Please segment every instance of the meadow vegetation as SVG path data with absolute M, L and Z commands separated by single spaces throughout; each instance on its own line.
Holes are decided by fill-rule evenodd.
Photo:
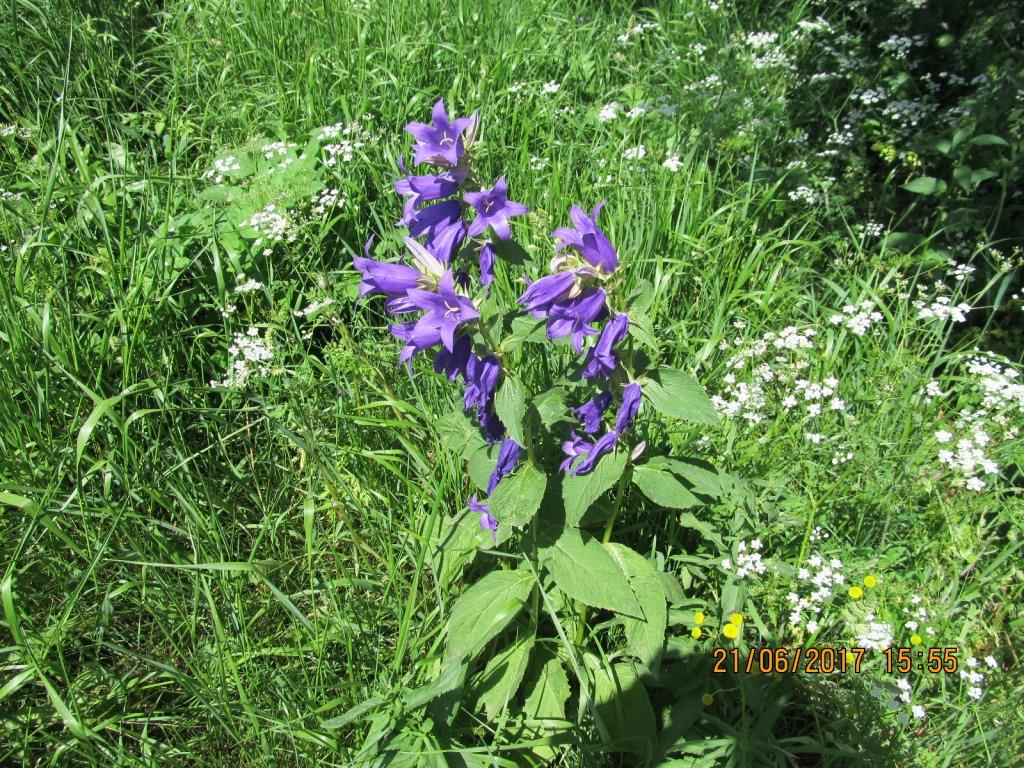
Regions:
M 1022 379 L 1024 43 L 1013 2 L 940 0 L 11 0 L 0 15 L 0 765 L 666 766 L 1019 766 L 1024 761 L 1024 382 Z M 503 176 L 509 197 L 512 238 L 486 234 L 494 255 L 493 283 L 475 252 L 438 324 L 457 323 L 472 358 L 430 366 L 433 352 L 398 362 L 394 305 L 368 292 L 366 258 L 408 264 L 444 232 L 420 231 L 395 183 L 410 174 L 457 171 L 446 195 L 484 192 Z M 557 251 L 596 219 L 609 252 L 591 238 L 562 248 L 585 295 L 605 286 L 613 310 L 577 325 L 579 347 L 544 324 L 563 310 L 565 295 L 531 304 Z M 750 648 L 836 649 L 845 673 L 753 673 L 743 670 Z M 437 158 L 403 129 L 426 122 L 442 98 L 449 118 L 476 116 L 462 157 Z M 609 453 L 595 451 L 573 411 L 600 382 Z M 471 367 L 489 351 L 503 366 L 488 392 Z M 626 313 L 616 358 L 590 352 Z M 417 261 L 421 285 L 448 295 L 440 272 Z M 715 648 L 736 649 L 740 670 L 715 671 Z M 910 648 L 911 668 L 887 670 L 886 648 Z M 428 313 L 432 297 L 383 291 Z M 457 356 L 443 338 L 422 343 Z

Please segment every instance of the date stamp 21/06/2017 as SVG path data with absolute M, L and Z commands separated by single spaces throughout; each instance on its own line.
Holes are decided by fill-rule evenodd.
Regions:
M 846 647 L 812 646 L 804 648 L 773 647 L 755 647 L 743 651 L 737 648 L 714 647 L 712 651 L 714 673 L 775 673 L 784 674 L 802 672 L 810 674 L 859 673 L 868 651 L 865 647 Z M 886 673 L 908 674 L 914 670 L 935 674 L 953 674 L 959 670 L 957 647 L 888 647 L 879 652 L 884 659 Z

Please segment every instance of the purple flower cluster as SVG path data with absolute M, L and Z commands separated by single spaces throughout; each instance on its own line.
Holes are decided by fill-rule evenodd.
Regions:
M 571 208 L 570 217 L 574 226 L 557 228 L 551 235 L 561 241 L 556 246 L 556 257 L 551 261 L 552 274 L 533 282 L 519 299 L 520 304 L 536 317 L 547 319 L 547 334 L 550 339 L 571 335 L 575 351 L 582 355 L 588 336 L 599 337 L 586 352 L 580 376 L 607 385 L 620 366 L 616 348 L 627 335 L 630 320 L 625 313 L 611 314 L 603 284 L 618 268 L 618 255 L 609 240 L 595 222 L 604 203 L 595 207 L 589 216 L 578 205 Z M 570 440 L 562 445 L 567 457 L 561 466 L 563 471 L 577 475 L 589 473 L 603 455 L 611 451 L 635 417 L 641 401 L 640 385 L 634 381 L 625 387 L 616 418 L 615 428 L 592 440 L 573 432 Z M 584 435 L 593 435 L 600 430 L 604 414 L 611 406 L 613 398 L 610 391 L 603 389 L 597 396 L 572 412 L 582 421 Z M 599 331 L 594 324 L 607 320 Z
M 414 137 L 413 164 L 432 166 L 434 173 L 410 174 L 403 159 L 398 160 L 402 177 L 395 184 L 395 191 L 404 198 L 403 213 L 397 224 L 408 228 L 410 237 L 405 238 L 414 266 L 376 261 L 368 255 L 355 258 L 355 266 L 362 274 L 360 296 L 379 292 L 387 297 L 386 310 L 399 317 L 420 313 L 415 320 L 401 320 L 389 326 L 393 334 L 405 343 L 399 359 L 408 362 L 415 354 L 438 347 L 432 364 L 451 381 L 463 379 L 465 408 L 474 413 L 489 443 L 503 440 L 506 430 L 494 411 L 494 397 L 501 375 L 500 361 L 494 354 L 478 355 L 474 352 L 473 331 L 480 314 L 477 303 L 470 297 L 471 278 L 468 270 L 460 269 L 459 257 L 469 239 L 478 256 L 481 286 L 489 286 L 494 277 L 495 250 L 492 238 L 481 239 L 490 231 L 499 241 L 511 238 L 509 218 L 528 212 L 527 206 L 509 200 L 506 180 L 501 176 L 491 189 L 482 189 L 474 182 L 470 154 L 478 126 L 478 113 L 468 118 L 449 119 L 442 99 L 434 105 L 431 123 L 409 123 L 405 130 Z M 510 439 L 505 439 L 487 494 L 515 467 L 521 447 Z M 470 506 L 481 514 L 481 526 L 494 530 L 497 524 L 485 505 L 474 498 Z

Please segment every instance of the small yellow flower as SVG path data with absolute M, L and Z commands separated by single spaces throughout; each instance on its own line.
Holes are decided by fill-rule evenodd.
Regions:
M 877 578 L 873 574 L 869 574 L 864 577 L 863 582 L 865 587 L 872 588 L 877 585 Z
M 735 612 L 730 615 L 730 623 L 738 627 L 738 626 L 742 625 L 744 619 L 743 618 L 742 614 Z
M 705 620 L 705 614 L 701 611 L 697 611 L 694 615 L 694 620 L 697 625 L 702 624 Z
M 848 664 L 854 664 L 856 660 L 855 654 L 851 651 L 846 651 L 846 660 Z
M 701 700 L 704 706 L 711 706 L 714 700 L 713 695 L 709 693 L 704 693 L 701 698 Z
M 740 632 L 738 624 L 730 623 L 723 626 L 722 632 L 727 638 L 732 639 L 736 639 L 739 635 Z
M 911 644 L 915 646 L 922 644 L 922 639 L 920 635 L 915 634 L 910 637 Z
M 858 599 L 862 598 L 864 594 L 864 590 L 859 586 L 852 586 L 848 591 L 849 596 L 854 599 Z
M 700 627 L 694 627 L 691 631 L 691 636 L 695 639 L 699 639 L 702 635 L 702 631 Z

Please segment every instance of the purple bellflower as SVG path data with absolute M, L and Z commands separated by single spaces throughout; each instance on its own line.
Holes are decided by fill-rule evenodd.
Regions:
M 494 267 L 496 258 L 496 254 L 492 243 L 488 241 L 480 248 L 479 264 L 481 279 L 480 281 L 483 286 L 488 286 L 494 281 Z
M 506 438 L 501 444 L 495 467 L 489 479 L 487 490 L 488 497 L 492 494 L 502 479 L 511 473 L 515 468 L 520 458 L 521 448 L 513 438 Z
M 447 269 L 438 284 L 436 292 L 417 289 L 410 290 L 407 295 L 411 301 L 426 312 L 415 325 L 423 332 L 435 329 L 439 332 L 441 341 L 447 350 L 454 351 L 455 334 L 461 326 L 478 318 L 479 313 L 471 299 L 459 295 L 455 292 L 452 272 Z
M 491 227 L 500 240 L 508 240 L 511 235 L 508 219 L 513 216 L 525 214 L 529 210 L 525 205 L 507 200 L 507 186 L 503 175 L 497 181 L 492 189 L 468 193 L 463 198 L 476 209 L 476 216 L 469 227 L 468 233 L 472 238 L 481 234 Z
M 589 351 L 585 360 L 581 374 L 583 378 L 610 377 L 617 367 L 618 363 L 618 358 L 614 350 L 615 346 L 624 338 L 628 330 L 628 317 L 625 313 L 615 315 L 604 327 L 596 343 Z
M 582 353 L 585 336 L 594 335 L 599 333 L 589 324 L 604 318 L 607 314 L 606 303 L 606 295 L 603 289 L 598 288 L 586 292 L 577 297 L 552 304 L 548 312 L 547 336 L 551 339 L 560 338 L 571 333 L 573 346 L 577 353 Z
M 556 251 L 569 247 L 573 248 L 592 266 L 607 275 L 615 271 L 618 265 L 618 256 L 613 246 L 601 230 L 597 227 L 596 220 L 604 204 L 603 202 L 595 206 L 589 217 L 578 205 L 571 206 L 570 217 L 575 228 L 563 227 L 554 230 L 552 236 L 563 240 L 556 247 Z
M 480 515 L 480 528 L 483 530 L 490 530 L 495 541 L 498 522 L 491 513 L 488 505 L 478 501 L 478 497 L 474 493 L 468 505 L 470 510 Z
M 581 406 L 570 410 L 582 421 L 585 434 L 594 434 L 600 429 L 603 416 L 612 402 L 612 392 L 603 391 L 592 399 Z
M 642 391 L 639 382 L 632 382 L 625 387 L 616 417 L 615 428 L 608 431 L 595 441 L 591 442 L 581 437 L 574 431 L 570 440 L 563 443 L 562 450 L 567 456 L 560 466 L 562 471 L 574 475 L 583 475 L 592 471 L 601 457 L 612 451 L 619 440 L 635 419 L 641 403 Z M 610 403 L 610 393 L 603 393 L 573 411 L 584 423 L 585 431 L 589 434 L 595 433 L 600 427 L 602 415 Z
M 468 140 L 471 144 L 476 128 L 478 115 L 475 111 L 470 118 L 458 118 L 450 121 L 442 99 L 435 103 L 432 112 L 432 124 L 413 122 L 406 125 L 405 130 L 413 136 L 416 141 L 414 148 L 414 163 L 419 164 L 424 163 L 444 168 L 453 168 L 459 165 L 466 147 L 462 134 L 469 128 Z

